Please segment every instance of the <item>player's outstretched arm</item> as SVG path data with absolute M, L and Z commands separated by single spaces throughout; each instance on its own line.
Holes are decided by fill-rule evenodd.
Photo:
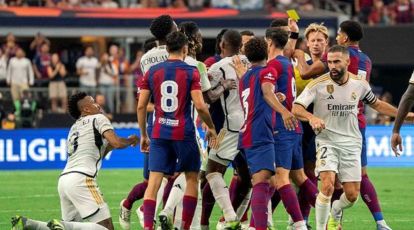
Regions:
M 134 146 L 139 142 L 139 138 L 135 135 L 132 135 L 127 138 L 124 138 L 117 136 L 113 130 L 107 130 L 109 131 L 105 131 L 103 135 L 105 139 L 106 139 L 111 147 L 115 149 L 120 149 L 125 148 L 129 146 Z
M 324 73 L 326 68 L 325 64 L 320 60 L 318 60 L 314 61 L 310 66 L 306 61 L 305 57 L 305 53 L 301 50 L 295 50 L 294 56 L 297 60 L 297 67 L 299 71 L 301 78 L 305 80 L 314 78 L 315 77 Z
M 213 103 L 218 100 L 223 93 L 227 90 L 235 89 L 237 88 L 237 84 L 235 80 L 231 79 L 226 79 L 228 80 L 222 80 L 215 88 L 211 88 L 205 92 L 203 92 L 203 99 L 204 99 L 206 103 L 210 104 Z
M 291 113 L 280 103 L 278 98 L 274 92 L 274 84 L 267 82 L 264 83 L 260 85 L 263 93 L 264 98 L 267 104 L 275 111 L 281 114 L 284 122 L 285 128 L 289 130 L 295 130 L 298 124 L 298 123 L 296 119 L 292 113 Z
M 311 113 L 307 111 L 303 105 L 296 103 L 293 106 L 292 111 L 295 116 L 299 119 L 303 121 L 308 121 L 315 133 L 317 134 L 323 130 L 321 129 L 325 129 L 325 124 L 323 120 L 315 116 Z
M 147 132 L 146 122 L 147 122 L 146 116 L 147 112 L 147 107 L 149 103 L 150 93 L 150 92 L 151 91 L 142 89 L 140 92 L 137 109 L 138 121 L 139 126 L 141 135 L 141 151 L 146 152 L 150 151 L 149 150 L 149 138 Z
M 194 106 L 203 122 L 206 124 L 208 128 L 207 135 L 213 139 L 215 139 L 217 135 L 215 131 L 214 123 L 213 122 L 207 107 L 203 99 L 202 95 L 201 90 L 191 90 L 191 95 Z

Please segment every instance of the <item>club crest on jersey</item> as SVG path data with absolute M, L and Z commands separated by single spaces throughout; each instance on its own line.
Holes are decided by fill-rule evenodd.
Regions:
M 327 85 L 327 91 L 330 95 L 331 94 L 334 92 L 334 86 L 332 85 Z
M 351 96 L 351 100 L 354 101 L 357 99 L 357 94 L 354 92 L 352 92 Z

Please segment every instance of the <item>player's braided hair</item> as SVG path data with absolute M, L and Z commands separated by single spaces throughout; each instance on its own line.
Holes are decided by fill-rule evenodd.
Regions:
M 78 106 L 78 102 L 83 99 L 87 96 L 87 93 L 83 92 L 79 92 L 75 94 L 74 94 L 71 96 L 70 96 L 68 104 L 68 111 L 71 116 L 76 120 L 79 119 L 80 115 L 81 115 L 81 111 L 80 111 Z
M 267 45 L 264 39 L 262 38 L 254 37 L 246 43 L 244 48 L 245 50 L 245 54 L 249 61 L 252 62 L 257 62 L 262 61 L 267 59 Z
M 348 37 L 350 41 L 356 42 L 360 41 L 363 37 L 363 30 L 361 26 L 358 22 L 349 20 L 342 22 L 339 27 L 340 27 L 340 30 L 345 33 Z
M 198 26 L 195 22 L 191 21 L 188 21 L 180 23 L 179 27 L 179 31 L 186 35 L 186 36 L 188 40 L 188 45 L 189 53 L 194 54 L 196 54 L 196 51 L 200 49 L 201 45 L 197 40 L 197 32 L 199 31 L 199 27 Z
M 151 32 L 154 37 L 161 41 L 163 41 L 165 40 L 167 35 L 172 31 L 172 28 L 174 24 L 174 22 L 171 16 L 169 15 L 162 15 L 156 18 L 151 22 L 150 29 Z

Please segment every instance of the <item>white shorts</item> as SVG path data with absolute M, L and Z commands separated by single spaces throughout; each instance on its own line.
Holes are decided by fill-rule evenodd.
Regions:
M 225 166 L 228 166 L 230 162 L 232 162 L 235 158 L 239 152 L 238 147 L 239 133 L 237 132 L 233 132 L 229 131 L 225 128 L 223 128 L 218 135 L 217 139 L 218 143 L 218 148 L 212 148 L 209 153 L 209 159 L 210 159 L 216 162 Z
M 97 223 L 111 217 L 110 211 L 108 206 L 103 199 L 102 194 L 97 186 L 95 178 L 92 178 L 79 173 L 70 173 L 60 176 L 58 183 L 58 189 L 60 200 L 62 216 L 62 221 L 87 221 Z
M 342 183 L 347 182 L 361 182 L 361 152 L 362 146 L 358 145 L 354 146 L 343 146 L 339 147 L 335 146 L 320 144 L 318 149 L 317 149 L 315 174 L 319 175 L 320 172 L 327 171 L 333 171 L 338 174 L 338 178 Z

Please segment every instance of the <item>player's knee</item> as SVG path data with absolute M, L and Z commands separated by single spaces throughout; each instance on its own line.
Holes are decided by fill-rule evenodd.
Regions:
M 334 191 L 334 182 L 328 180 L 326 181 L 322 181 L 321 186 L 322 184 L 321 188 L 321 192 L 327 196 L 332 196 L 332 195 Z
M 359 192 L 357 191 L 353 191 L 345 194 L 348 201 L 352 202 L 353 203 L 357 202 L 359 196 Z

